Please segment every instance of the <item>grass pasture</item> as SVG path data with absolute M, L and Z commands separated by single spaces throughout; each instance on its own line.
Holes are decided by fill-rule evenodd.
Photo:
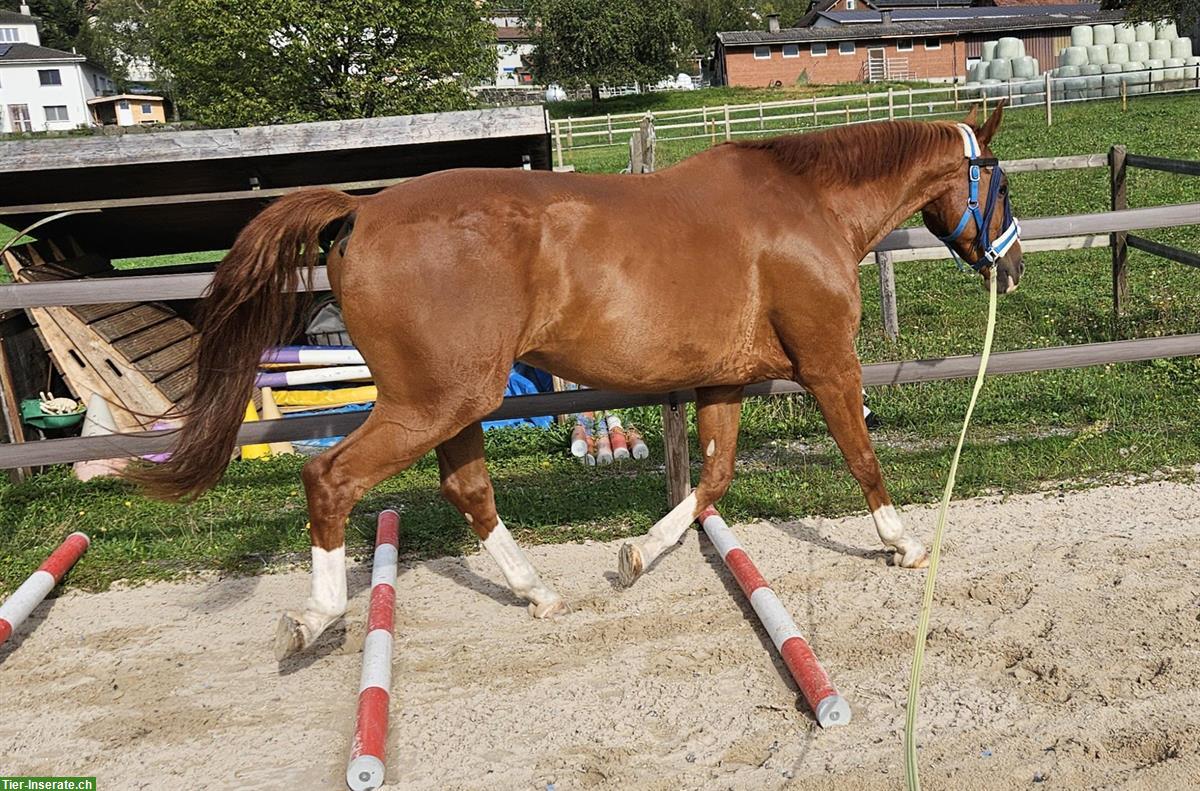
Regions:
M 0 482 L 0 591 L 12 590 L 71 529 L 87 530 L 96 540 L 70 579 L 70 584 L 100 590 L 117 580 L 165 579 L 196 571 L 256 572 L 308 554 L 298 457 L 232 464 L 222 484 L 193 504 L 178 507 L 146 500 L 118 481 L 77 482 L 60 468 L 19 486 Z M 985 386 L 959 476 L 957 496 L 1022 492 L 1158 473 L 1186 476 L 1200 459 L 1200 359 L 1176 360 L 992 378 Z M 645 430 L 653 454 L 646 464 L 584 469 L 567 456 L 567 429 L 490 431 L 487 443 L 500 512 L 521 541 L 536 543 L 612 538 L 644 531 L 663 512 L 665 487 L 657 410 L 625 410 L 626 420 Z M 1200 332 L 1200 272 L 1130 250 L 1128 316 L 1115 325 L 1111 313 L 1109 249 L 1027 254 L 1023 288 L 1000 302 L 996 350 L 1052 346 L 1118 338 Z M 862 499 L 809 399 L 791 397 L 745 403 L 737 479 L 721 508 L 735 519 L 847 514 L 864 510 Z M 1050 129 L 1037 109 L 1011 112 L 994 147 L 1001 158 L 1097 153 L 1122 142 L 1134 153 L 1200 159 L 1200 97 L 1184 95 L 1133 100 L 1126 114 L 1112 101 L 1058 107 Z M 949 262 L 912 262 L 895 266 L 902 337 L 893 345 L 882 338 L 877 278 L 870 267 L 862 272 L 864 318 L 859 345 L 864 362 L 974 353 L 981 344 L 986 296 L 976 277 L 959 273 Z M 939 493 L 969 391 L 965 381 L 874 389 L 870 404 L 886 424 L 876 435 L 877 448 L 893 497 L 901 504 L 933 501 Z M 476 544 L 462 519 L 437 493 L 437 466 L 431 456 L 367 494 L 351 519 L 349 544 L 364 550 L 373 527 L 371 512 L 388 505 L 403 510 L 403 550 L 414 557 L 466 552 Z M 1106 210 L 1108 170 L 1097 170 L 1015 174 L 1011 179 L 1015 208 L 1020 217 Z M 1128 194 L 1133 207 L 1200 201 L 1200 179 L 1130 170 Z M 1144 234 L 1151 238 L 1193 250 L 1200 249 L 1200 228 L 1188 227 Z M 660 145 L 659 163 L 664 167 L 707 145 L 705 140 Z M 614 171 L 624 165 L 624 151 L 614 154 L 575 163 L 581 170 Z M 864 520 L 862 546 L 874 546 L 873 532 Z

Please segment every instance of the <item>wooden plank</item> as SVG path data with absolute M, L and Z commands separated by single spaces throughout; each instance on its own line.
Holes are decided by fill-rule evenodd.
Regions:
M 897 341 L 899 333 L 899 326 L 892 253 L 886 252 L 880 252 L 875 254 L 880 284 L 882 321 L 885 337 L 892 341 Z
M 1200 176 L 1200 161 L 1193 161 L 1132 154 L 1127 154 L 1125 163 L 1130 167 L 1148 169 L 1184 175 Z
M 995 353 L 991 357 L 987 374 L 996 375 L 1074 368 L 1200 354 L 1200 334 L 1183 335 Z M 123 455 L 136 456 L 169 450 L 173 441 L 171 432 L 138 432 L 117 436 L 51 440 L 15 447 L 0 445 L 0 469 L 65 463 Z M 663 394 L 636 394 L 596 390 L 579 390 L 506 398 L 500 407 L 485 419 L 492 420 L 663 404 Z M 241 426 L 238 445 L 346 435 L 366 419 L 368 411 L 255 422 Z M 863 366 L 863 385 L 874 386 L 973 378 L 979 367 L 978 355 L 881 363 Z M 747 386 L 744 394 L 749 397 L 799 393 L 804 390 L 792 381 L 774 380 Z M 678 403 L 695 400 L 693 391 L 678 391 Z
M 175 312 L 161 305 L 146 303 L 88 324 L 89 329 L 109 343 L 175 317 Z
M 9 364 L 7 339 L 0 334 L 0 406 L 6 431 L 7 443 L 18 445 L 26 441 L 21 415 L 19 402 Z M 21 483 L 33 473 L 29 467 L 14 467 L 9 470 L 10 482 Z
M 71 308 L 73 314 L 82 321 L 88 323 L 109 317 L 137 307 L 137 303 L 104 303 L 92 305 L 76 306 Z
M 213 274 L 205 272 L 179 275 L 136 276 L 47 283 L 0 285 L 0 311 L 11 308 L 90 304 L 125 300 L 156 301 L 200 298 L 211 283 Z M 1113 233 L 1118 230 L 1131 231 L 1196 224 L 1200 224 L 1200 202 L 1089 214 L 1027 219 L 1022 220 L 1022 241 Z M 942 243 L 925 228 L 908 228 L 891 232 L 877 247 L 875 251 L 888 252 L 940 247 Z M 329 290 L 328 276 L 323 266 L 314 270 L 313 290 Z
M 1200 255 L 1189 251 L 1162 244 L 1139 236 L 1128 235 L 1127 240 L 1128 246 L 1175 262 L 1194 267 L 1200 267 Z
M 662 403 L 663 437 L 666 462 L 668 510 L 673 508 L 685 499 L 691 491 L 691 485 L 686 414 L 686 402 L 695 398 L 681 399 L 674 392 Z
M 130 361 L 137 361 L 146 356 L 166 348 L 194 334 L 196 330 L 186 320 L 174 318 L 130 335 L 113 343 L 114 348 Z
M 1127 233 L 1121 230 L 1111 234 L 1110 241 L 1112 252 L 1112 291 L 1114 316 L 1119 318 L 1123 313 L 1123 303 L 1128 299 L 1127 268 Z M 1109 153 L 1110 179 L 1110 208 L 1115 211 L 1127 209 L 1127 168 L 1128 160 L 1125 145 L 1113 145 Z
M 542 106 L 520 106 L 451 112 L 226 129 L 195 130 L 124 135 L 0 141 L 0 157 L 6 172 L 14 172 L 269 156 L 440 143 L 504 137 L 548 136 L 550 130 Z
M 196 374 L 194 366 L 187 366 L 158 381 L 156 385 L 167 398 L 177 404 L 190 394 L 194 388 L 196 379 Z
M 185 339 L 167 346 L 163 349 L 141 358 L 136 361 L 136 367 L 149 378 L 157 382 L 191 363 L 199 340 L 199 335 L 193 335 Z
M 1099 168 L 1107 166 L 1107 154 L 1090 154 L 1084 155 L 1008 160 L 1002 162 L 1001 166 L 1006 173 L 1057 171 L 1062 170 Z

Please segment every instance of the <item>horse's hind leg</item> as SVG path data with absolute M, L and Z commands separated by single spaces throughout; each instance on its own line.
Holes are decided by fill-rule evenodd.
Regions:
M 622 545 L 619 556 L 619 579 L 622 585 L 629 586 L 668 548 L 677 543 L 699 513 L 720 499 L 730 487 L 733 477 L 743 387 L 738 386 L 697 388 L 697 418 L 699 442 L 703 456 L 703 464 L 699 486 L 643 537 Z
M 447 426 L 440 435 L 434 426 L 417 434 L 407 429 L 386 404 L 378 403 L 366 422 L 333 448 L 307 462 L 302 473 L 308 505 L 312 551 L 311 593 L 302 612 L 288 611 L 280 618 L 275 639 L 275 656 L 281 660 L 311 645 L 324 630 L 343 615 L 347 603 L 344 534 L 350 511 L 366 491 L 380 481 L 405 469 L 453 429 Z
M 544 618 L 567 612 L 568 608 L 560 595 L 540 580 L 536 571 L 498 516 L 495 505 L 493 487 L 485 464 L 482 424 L 475 422 L 437 447 L 437 456 L 441 473 L 441 491 L 444 497 L 461 512 L 486 549 L 500 567 L 511 590 L 529 603 L 529 611 L 534 617 Z
M 907 568 L 923 568 L 929 561 L 923 544 L 906 531 L 893 505 L 871 442 L 862 409 L 861 366 L 852 349 L 845 354 L 840 364 L 823 364 L 819 372 L 806 372 L 801 365 L 797 372 L 797 379 L 814 397 L 823 414 L 830 433 L 843 454 L 848 468 L 863 490 L 880 539 L 893 552 L 895 564 Z

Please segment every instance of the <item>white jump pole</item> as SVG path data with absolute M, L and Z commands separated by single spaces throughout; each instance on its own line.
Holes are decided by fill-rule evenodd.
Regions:
M 385 510 L 378 515 L 368 619 L 368 631 L 364 645 L 356 725 L 346 776 L 347 785 L 353 791 L 370 791 L 383 785 L 385 771 L 385 752 L 388 724 L 395 599 L 395 584 L 397 576 L 399 516 L 395 510 Z
M 0 607 L 0 645 L 5 642 L 78 560 L 90 545 L 88 536 L 80 531 L 69 535 L 64 541 L 41 565 Z
M 723 518 L 710 505 L 697 519 L 748 599 L 821 726 L 826 727 L 849 724 L 852 715 L 848 702 L 840 695 L 780 600 L 757 569 Z

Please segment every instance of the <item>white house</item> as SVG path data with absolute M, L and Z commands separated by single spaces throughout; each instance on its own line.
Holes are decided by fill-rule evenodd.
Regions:
M 28 6 L 22 5 L 20 13 L 0 9 L 0 132 L 25 132 L 70 129 L 93 124 L 93 117 L 87 102 L 90 98 L 112 92 L 115 87 L 107 75 L 87 62 L 83 56 L 41 46 L 36 17 L 30 16 Z
M 526 60 L 534 48 L 529 39 L 529 35 L 518 12 L 501 9 L 497 9 L 490 20 L 495 28 L 497 63 L 494 86 L 503 87 L 532 84 L 532 78 L 527 65 Z

